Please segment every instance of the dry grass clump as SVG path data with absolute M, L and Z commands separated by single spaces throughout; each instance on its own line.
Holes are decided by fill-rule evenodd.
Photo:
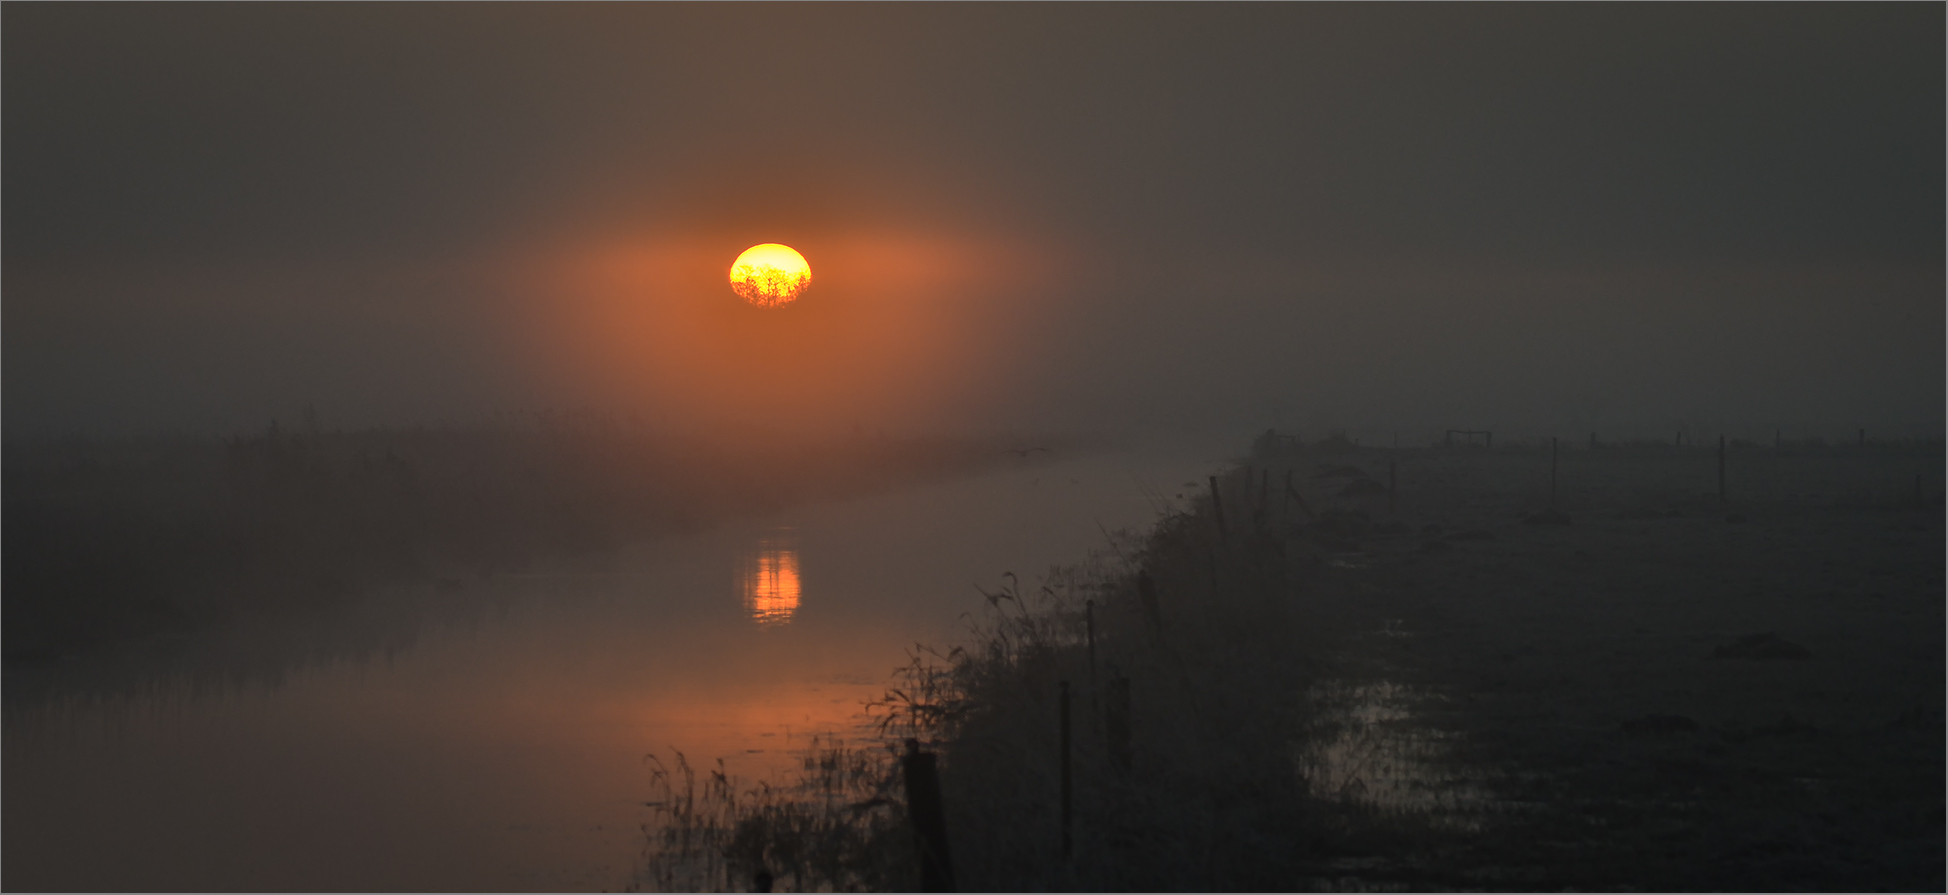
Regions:
M 804 753 L 796 781 L 788 787 L 759 783 L 746 789 L 724 771 L 721 761 L 700 778 L 680 752 L 669 765 L 653 754 L 645 758 L 656 766 L 651 778 L 659 796 L 646 804 L 659 814 L 659 822 L 644 826 L 648 838 L 639 882 L 659 891 L 743 891 L 773 887 L 786 891 L 909 891 L 917 888 L 918 877 L 897 783 L 898 766 L 889 752 L 815 739 Z

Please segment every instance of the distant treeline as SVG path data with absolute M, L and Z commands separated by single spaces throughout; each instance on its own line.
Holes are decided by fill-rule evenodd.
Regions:
M 535 559 L 608 549 L 630 539 L 699 529 L 720 518 L 975 469 L 1001 458 L 1000 445 L 966 440 L 864 437 L 800 440 L 675 437 L 595 419 L 568 422 L 557 419 L 539 425 L 342 432 L 292 431 L 274 425 L 262 434 L 219 441 L 161 437 L 117 440 L 10 441 L 4 444 L 4 655 L 8 666 L 34 664 L 143 633 L 204 627 L 241 613 L 329 604 L 375 582 L 447 574 L 517 570 Z

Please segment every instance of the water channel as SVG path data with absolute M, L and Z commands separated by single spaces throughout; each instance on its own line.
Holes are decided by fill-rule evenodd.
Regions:
M 960 616 L 984 605 L 975 585 L 994 587 L 1008 571 L 1027 581 L 1106 546 L 1104 530 L 1145 526 L 1236 446 L 1214 441 L 1074 457 L 1036 455 L 975 477 L 743 520 L 694 536 L 638 544 L 617 555 L 559 568 L 441 582 L 424 588 L 470 607 L 382 652 L 294 663 L 281 674 L 218 687 L 161 681 L 141 693 L 10 714 L 4 730 L 4 885 L 11 890 L 615 890 L 630 884 L 642 844 L 650 769 L 643 756 L 680 750 L 698 764 L 719 760 L 747 781 L 778 773 L 812 734 L 857 735 L 863 702 L 878 696 L 915 641 L 942 644 L 960 636 Z

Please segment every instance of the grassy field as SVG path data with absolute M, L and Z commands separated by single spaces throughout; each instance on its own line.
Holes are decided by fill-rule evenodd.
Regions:
M 1730 449 L 1721 500 L 1716 450 L 1649 445 L 1561 451 L 1544 446 L 1387 452 L 1330 441 L 1301 450 L 1264 443 L 1182 511 L 1039 583 L 1005 581 L 966 646 L 920 652 L 883 707 L 890 741 L 913 735 L 938 754 L 957 884 L 968 890 L 1246 890 L 1548 889 L 1939 890 L 1943 885 L 1943 542 L 1940 444 Z M 736 809 L 729 780 L 713 823 L 726 839 L 651 842 L 651 868 L 712 854 L 716 871 L 688 883 L 741 887 L 762 869 L 784 887 L 913 886 L 911 841 L 886 832 L 899 796 L 891 742 L 844 789 L 808 787 L 849 846 L 853 870 L 823 875 L 806 870 L 809 845 Z M 1072 720 L 1070 846 L 1064 854 L 1060 723 L 1065 683 Z M 773 816 L 791 792 L 765 791 Z

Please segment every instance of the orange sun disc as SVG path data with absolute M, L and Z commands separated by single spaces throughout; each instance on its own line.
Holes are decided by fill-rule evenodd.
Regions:
M 766 308 L 780 307 L 796 300 L 812 284 L 810 268 L 804 257 L 792 248 L 781 244 L 768 243 L 750 247 L 740 254 L 731 268 L 729 278 L 731 287 L 736 294 L 753 305 Z

